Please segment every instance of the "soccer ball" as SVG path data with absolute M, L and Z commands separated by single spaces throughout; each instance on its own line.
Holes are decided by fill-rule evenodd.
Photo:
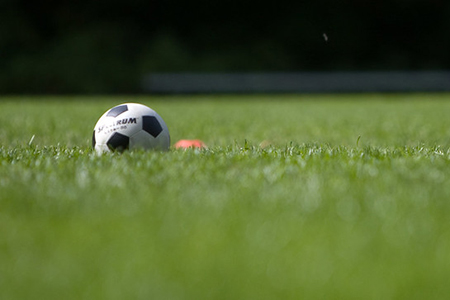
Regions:
M 114 107 L 104 113 L 97 122 L 94 128 L 92 140 L 93 149 L 98 153 L 117 151 L 122 152 L 129 149 L 145 149 L 168 150 L 170 143 L 170 138 L 169 131 L 163 119 L 152 109 L 144 105 L 135 103 L 125 103 Z

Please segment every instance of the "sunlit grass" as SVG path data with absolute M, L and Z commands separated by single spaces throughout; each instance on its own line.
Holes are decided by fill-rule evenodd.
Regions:
M 450 189 L 449 119 L 445 118 L 450 111 L 447 95 L 426 95 L 280 96 L 263 96 L 94 98 L 4 99 L 0 106 L 7 117 L 0 120 L 0 299 L 268 299 L 362 299 L 443 299 L 449 292 L 446 281 L 450 274 L 450 225 L 448 220 Z M 172 149 L 166 153 L 138 151 L 97 156 L 90 147 L 90 137 L 97 118 L 109 108 L 123 102 L 141 102 L 154 108 L 168 123 L 173 142 L 182 138 L 200 138 L 208 144 L 209 149 L 184 151 Z

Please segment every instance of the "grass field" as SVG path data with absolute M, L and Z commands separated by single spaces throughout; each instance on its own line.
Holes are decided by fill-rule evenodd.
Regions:
M 450 254 L 450 94 L 374 95 L 288 95 L 132 97 L 2 97 L 0 101 L 0 299 L 443 299 L 449 296 Z M 180 139 L 200 138 L 210 147 L 206 150 L 171 150 L 167 152 L 129 152 L 97 156 L 90 147 L 93 127 L 103 111 L 123 102 L 139 102 L 154 108 L 165 120 L 170 130 L 173 143 Z

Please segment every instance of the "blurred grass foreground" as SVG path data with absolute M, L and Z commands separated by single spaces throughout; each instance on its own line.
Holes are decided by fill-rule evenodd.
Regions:
M 444 299 L 449 295 L 450 257 L 449 204 L 450 190 L 450 95 L 362 95 L 262 96 L 79 97 L 2 98 L 0 109 L 6 117 L 0 120 L 0 299 L 392 299 Z M 99 116 L 109 108 L 123 102 L 140 102 L 153 108 L 166 120 L 174 142 L 182 138 L 200 138 L 208 144 L 209 149 L 113 153 L 99 156 L 89 147 L 92 129 Z

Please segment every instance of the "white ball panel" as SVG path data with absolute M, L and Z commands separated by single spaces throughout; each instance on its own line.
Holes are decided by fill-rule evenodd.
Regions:
M 162 118 L 152 109 L 144 105 L 136 103 L 124 103 L 117 106 L 127 105 L 127 111 L 121 112 L 116 116 L 108 116 L 109 110 L 102 115 L 96 124 L 94 129 L 96 142 L 95 149 L 98 153 L 106 152 L 110 152 L 110 150 L 106 144 L 112 135 L 117 132 L 130 137 L 130 149 L 139 148 L 150 149 L 154 148 L 162 150 L 168 150 L 170 146 L 170 135 L 167 126 Z M 142 116 L 154 116 L 158 121 L 162 128 L 162 132 L 155 138 L 146 132 L 142 130 L 143 124 Z
M 127 111 L 116 117 L 112 117 L 104 115 L 100 118 L 95 127 L 96 136 L 96 140 L 100 143 L 105 143 L 114 132 L 118 132 L 125 135 L 130 136 L 141 130 L 142 126 L 142 117 L 137 113 Z
M 111 152 L 111 151 L 107 146 L 106 144 L 98 144 L 98 142 L 95 146 L 95 150 L 97 154 L 99 154 L 107 152 Z

